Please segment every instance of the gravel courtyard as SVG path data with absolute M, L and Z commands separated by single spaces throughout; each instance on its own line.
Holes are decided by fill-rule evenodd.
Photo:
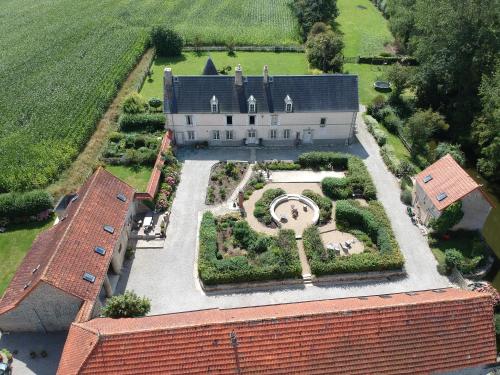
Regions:
M 167 230 L 167 238 L 163 249 L 138 249 L 135 258 L 129 271 L 126 288 L 142 295 L 148 296 L 152 301 L 151 315 L 173 312 L 214 308 L 227 308 L 296 302 L 301 301 L 394 293 L 449 287 L 449 280 L 438 273 L 436 268 L 437 264 L 425 239 L 409 219 L 399 198 L 399 189 L 397 181 L 386 168 L 378 152 L 378 147 L 365 128 L 360 116 L 358 116 L 358 142 L 350 146 L 332 148 L 316 147 L 302 147 L 290 149 L 262 149 L 236 148 L 226 149 L 216 148 L 205 150 L 181 149 L 177 155 L 184 163 L 181 179 L 172 209 L 171 220 Z M 375 282 L 364 282 L 348 284 L 320 286 L 312 285 L 292 287 L 254 292 L 235 292 L 228 294 L 207 294 L 203 292 L 197 280 L 196 253 L 198 225 L 201 215 L 207 208 L 204 203 L 211 166 L 220 160 L 246 160 L 250 161 L 276 159 L 293 160 L 301 153 L 315 149 L 349 152 L 362 158 L 371 174 L 378 191 L 378 198 L 384 206 L 391 221 L 395 234 L 405 258 L 405 266 L 407 277 L 391 281 Z

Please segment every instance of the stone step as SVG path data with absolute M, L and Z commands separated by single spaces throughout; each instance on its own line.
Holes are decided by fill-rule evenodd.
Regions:
M 310 274 L 303 274 L 302 276 L 304 283 L 309 284 L 313 283 L 312 282 L 312 275 Z

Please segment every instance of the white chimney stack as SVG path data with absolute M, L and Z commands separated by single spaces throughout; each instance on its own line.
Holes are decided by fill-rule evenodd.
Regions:
M 167 86 L 172 86 L 173 84 L 173 78 L 172 69 L 168 67 L 167 66 L 164 70 L 164 85 Z
M 243 86 L 243 75 L 242 68 L 240 64 L 239 63 L 235 69 L 235 85 L 239 86 Z
M 269 81 L 269 72 L 268 65 L 264 65 L 263 72 L 263 79 L 264 83 L 268 83 Z

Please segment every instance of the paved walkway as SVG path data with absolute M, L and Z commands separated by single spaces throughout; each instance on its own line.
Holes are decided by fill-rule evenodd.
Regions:
M 152 299 L 152 314 L 203 309 L 219 307 L 228 308 L 358 296 L 384 294 L 449 287 L 448 279 L 438 274 L 435 260 L 425 239 L 416 227 L 412 225 L 399 198 L 400 190 L 396 180 L 386 168 L 380 156 L 378 147 L 358 117 L 358 136 L 360 143 L 345 147 L 315 149 L 349 152 L 360 156 L 369 168 L 378 191 L 379 197 L 387 212 L 406 261 L 407 277 L 393 281 L 383 281 L 321 286 L 311 285 L 255 292 L 240 292 L 212 294 L 208 295 L 203 292 L 197 281 L 196 255 L 198 223 L 202 213 L 205 209 L 204 200 L 211 166 L 219 160 L 233 159 L 248 160 L 296 159 L 299 154 L 315 148 L 305 147 L 286 149 L 257 149 L 237 148 L 231 149 L 215 148 L 207 150 L 182 149 L 179 153 L 180 160 L 184 160 L 180 185 L 172 209 L 171 220 L 167 230 L 167 237 L 164 249 L 138 249 L 128 277 L 127 289 L 135 290 L 139 295 L 145 295 Z

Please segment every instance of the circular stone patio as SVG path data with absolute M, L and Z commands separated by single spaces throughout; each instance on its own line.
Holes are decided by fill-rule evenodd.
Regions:
M 283 229 L 290 229 L 294 230 L 296 234 L 301 235 L 308 226 L 316 224 L 319 218 L 319 208 L 311 199 L 299 194 L 286 194 L 277 198 L 271 203 L 270 210 L 274 221 Z M 297 215 L 293 215 L 294 210 L 296 211 Z

